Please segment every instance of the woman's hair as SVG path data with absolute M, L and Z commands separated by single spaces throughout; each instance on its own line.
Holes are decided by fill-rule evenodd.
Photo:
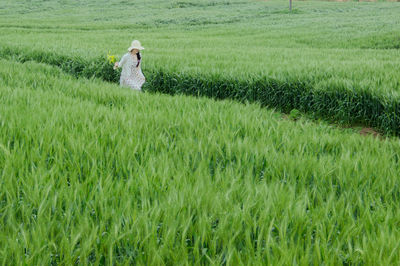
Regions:
M 139 51 L 136 55 L 137 55 L 138 61 L 136 67 L 138 67 L 140 63 L 141 59 L 141 56 Z

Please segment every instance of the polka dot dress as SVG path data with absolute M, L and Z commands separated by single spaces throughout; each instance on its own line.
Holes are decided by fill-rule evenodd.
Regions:
M 129 87 L 134 90 L 138 90 L 140 91 L 142 86 L 145 82 L 145 78 L 141 70 L 141 64 L 140 62 L 138 68 L 137 66 L 138 60 L 136 56 L 129 53 L 126 53 L 122 58 L 118 64 L 122 69 L 120 80 L 120 85 L 123 86 Z

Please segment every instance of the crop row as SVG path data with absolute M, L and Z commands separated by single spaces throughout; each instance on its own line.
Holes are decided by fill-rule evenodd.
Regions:
M 317 89 L 312 86 L 313 82 L 305 80 L 279 80 L 264 76 L 228 78 L 221 75 L 210 75 L 186 73 L 170 73 L 160 69 L 144 69 L 147 80 L 144 89 L 148 91 L 165 93 L 173 95 L 180 94 L 209 97 L 216 99 L 232 99 L 242 102 L 259 102 L 262 106 L 273 107 L 285 112 L 295 109 L 312 115 L 317 118 L 322 118 L 332 121 L 337 121 L 342 123 L 357 124 L 374 127 L 388 134 L 400 135 L 400 100 L 395 97 L 391 98 L 378 92 L 361 88 L 349 88 L 339 82 L 329 84 L 323 89 Z M 70 56 L 36 50 L 28 51 L 4 46 L 0 51 L 0 57 L 11 59 L 21 62 L 30 61 L 35 61 L 60 67 L 64 71 L 77 77 L 98 78 L 111 82 L 118 82 L 120 72 L 112 70 L 112 65 L 103 57 L 87 59 L 77 56 Z

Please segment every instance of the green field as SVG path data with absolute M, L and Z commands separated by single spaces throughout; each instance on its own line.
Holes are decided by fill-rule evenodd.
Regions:
M 165 92 L 254 101 L 287 112 L 295 108 L 319 118 L 353 124 L 362 124 L 376 128 L 384 133 L 400 135 L 400 101 L 399 97 L 400 81 L 399 71 L 400 63 L 400 4 L 387 2 L 371 3 L 348 2 L 344 3 L 307 1 L 295 3 L 295 10 L 290 14 L 287 10 L 287 3 L 282 1 L 135 1 L 135 5 L 128 1 L 5 1 L 4 6 L 0 11 L 0 25 L 2 33 L 0 56 L 4 58 L 31 60 L 59 65 L 68 61 L 85 61 L 79 69 L 110 53 L 121 57 L 133 38 L 139 39 L 147 49 L 144 54 L 143 67 L 149 78 L 150 89 Z M 168 73 L 161 78 L 165 84 L 152 83 L 160 71 Z M 85 75 L 102 72 L 91 69 Z M 257 93 L 249 90 L 247 85 L 257 88 Z M 211 85 L 203 80 L 216 82 Z M 50 62 L 45 60 L 60 57 Z M 205 88 L 213 88 L 210 93 Z
M 328 122 L 355 123 L 375 127 L 387 134 L 400 134 L 400 3 L 379 3 L 296 1 L 293 12 L 289 14 L 287 1 L 155 1 L 75 1 L 3 0 L 0 7 L 0 262 L 4 265 L 138 264 L 159 265 L 191 264 L 262 265 L 320 265 L 355 264 L 359 265 L 396 264 L 400 261 L 400 218 L 399 139 L 391 136 L 377 138 L 360 136 L 357 130 L 340 128 Z M 112 72 L 104 57 L 109 53 L 120 57 L 133 39 L 139 39 L 146 48 L 143 54 L 143 71 L 148 80 L 144 93 L 136 93 L 114 84 L 119 72 Z M 306 114 L 295 118 L 280 113 L 294 108 Z

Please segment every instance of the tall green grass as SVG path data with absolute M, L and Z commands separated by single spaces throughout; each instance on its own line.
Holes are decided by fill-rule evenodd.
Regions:
M 317 118 L 323 118 L 333 121 L 350 124 L 361 124 L 378 128 L 384 133 L 400 135 L 400 102 L 398 97 L 389 97 L 384 94 L 358 87 L 348 88 L 346 83 L 335 81 L 329 82 L 321 89 L 312 85 L 314 81 L 292 79 L 280 80 L 264 76 L 257 76 L 229 78 L 219 75 L 213 75 L 182 73 L 167 73 L 162 68 L 156 69 L 147 69 L 145 71 L 148 81 L 144 88 L 149 91 L 167 93 L 172 95 L 181 94 L 200 96 L 205 96 L 216 99 L 233 99 L 242 102 L 257 102 L 264 106 L 273 107 L 288 113 L 291 109 L 297 109 L 310 114 Z M 57 66 L 66 72 L 78 77 L 97 77 L 107 81 L 117 82 L 119 77 L 119 71 L 114 71 L 105 58 L 101 57 L 89 61 L 79 57 L 71 57 L 39 51 L 18 50 L 11 48 L 0 49 L 0 56 L 13 59 L 22 62 L 32 60 Z
M 398 140 L 389 138 L 384 140 L 362 137 L 351 131 L 338 130 L 324 123 L 317 124 L 301 119 L 296 122 L 284 119 L 276 112 L 266 110 L 255 104 L 242 105 L 231 101 L 214 101 L 206 98 L 170 97 L 157 94 L 137 93 L 98 80 L 76 79 L 56 68 L 32 62 L 20 63 L 0 60 L 0 259 L 3 264 L 207 264 L 211 263 L 232 265 L 243 264 L 396 264 L 399 260 L 399 218 Z
M 400 52 L 398 34 L 400 30 L 399 3 L 343 3 L 295 2 L 296 12 L 288 13 L 286 1 L 188 1 L 116 1 L 19 1 L 3 0 L 0 9 L 0 57 L 9 59 L 0 61 L 0 260 L 2 264 L 60 265 L 81 264 L 224 264 L 230 265 L 279 264 L 396 264 L 399 260 L 399 144 L 397 139 L 387 138 L 382 140 L 362 137 L 351 130 L 339 130 L 324 123 L 314 123 L 304 119 L 293 122 L 262 106 L 272 106 L 285 111 L 295 108 L 327 119 L 366 124 L 377 127 L 388 133 L 399 132 L 398 105 Z M 122 56 L 132 39 L 139 39 L 146 48 L 143 54 L 143 70 L 147 78 L 145 93 L 136 93 L 101 80 L 117 82 L 118 75 L 105 60 L 107 52 Z M 180 94 L 204 96 L 222 100 L 186 97 Z M 173 94 L 170 98 L 157 92 Z
M 108 81 L 118 81 L 118 73 L 113 71 L 104 59 L 108 52 L 121 56 L 132 39 L 140 39 L 146 48 L 143 54 L 143 68 L 147 77 L 147 90 L 157 90 L 174 94 L 181 93 L 231 99 L 254 101 L 286 111 L 295 108 L 326 119 L 348 123 L 359 123 L 377 128 L 388 134 L 400 134 L 398 101 L 400 88 L 400 78 L 398 70 L 400 65 L 399 34 L 400 30 L 399 3 L 358 3 L 296 2 L 296 12 L 288 14 L 286 1 L 155 1 L 138 1 L 133 5 L 125 1 L 91 1 L 60 4 L 55 1 L 6 1 L 4 9 L 0 10 L 0 25 L 4 37 L 0 41 L 0 53 L 3 58 L 12 58 L 22 62 L 30 60 L 56 65 L 71 74 L 86 77 L 100 77 Z

